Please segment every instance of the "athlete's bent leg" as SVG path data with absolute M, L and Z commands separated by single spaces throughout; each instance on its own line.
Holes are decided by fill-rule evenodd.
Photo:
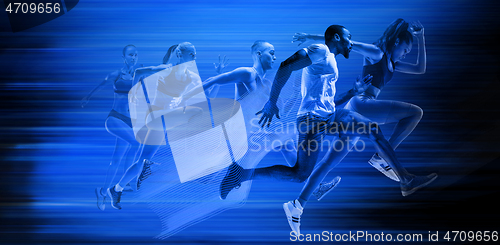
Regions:
M 313 192 L 319 185 L 325 177 L 337 164 L 341 162 L 350 151 L 349 147 L 347 147 L 348 139 L 347 137 L 343 137 L 336 140 L 334 140 L 333 144 L 318 165 L 314 170 L 308 179 L 301 192 L 298 198 L 303 208 L 305 206 L 308 200 Z
M 416 176 L 409 173 L 400 163 L 392 147 L 384 137 L 378 125 L 372 123 L 367 119 L 358 113 L 350 111 L 349 116 L 356 124 L 367 125 L 369 129 L 368 133 L 357 130 L 348 133 L 354 136 L 358 136 L 368 138 L 373 141 L 380 155 L 386 160 L 389 165 L 395 172 L 401 184 L 401 190 L 404 197 L 413 193 L 417 190 L 429 184 L 437 178 L 437 174 L 434 173 L 426 176 Z M 343 121 L 348 121 L 345 116 Z
M 301 183 L 307 180 L 316 165 L 317 160 L 322 147 L 322 143 L 327 129 L 327 120 L 328 119 L 314 116 L 305 116 L 298 118 L 297 123 L 299 138 L 297 150 L 297 161 L 293 167 L 279 165 L 263 168 L 259 168 L 255 169 L 252 179 L 266 179 L 271 178 L 281 180 Z
M 327 118 L 307 115 L 297 118 L 298 125 L 299 141 L 297 149 L 297 161 L 293 167 L 280 165 L 276 165 L 269 167 L 253 169 L 244 169 L 239 165 L 235 163 L 229 166 L 228 170 L 220 185 L 220 195 L 221 199 L 225 199 L 231 190 L 240 186 L 242 182 L 249 180 L 260 179 L 266 179 L 270 178 L 280 180 L 303 183 L 307 179 L 315 167 L 326 130 Z
M 405 102 L 388 100 L 364 99 L 358 96 L 352 98 L 347 109 L 350 109 L 362 115 L 372 121 L 380 124 L 397 123 L 388 141 L 395 150 L 403 140 L 415 129 L 423 115 L 423 110 L 418 106 Z

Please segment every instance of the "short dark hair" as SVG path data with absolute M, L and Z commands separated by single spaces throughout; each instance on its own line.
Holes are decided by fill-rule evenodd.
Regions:
M 124 56 L 126 51 L 129 47 L 133 47 L 136 48 L 134 45 L 130 44 L 128 45 L 127 45 L 123 48 L 122 53 Z
M 253 45 L 251 47 L 251 52 L 252 54 L 258 51 L 259 51 L 259 47 L 260 47 L 264 44 L 269 42 L 262 40 L 258 40 L 256 41 L 255 41 Z
M 331 41 L 333 38 L 335 34 L 338 34 L 340 36 L 342 35 L 343 29 L 347 29 L 344 26 L 340 25 L 330 25 L 326 30 L 324 35 L 325 37 L 325 42 Z

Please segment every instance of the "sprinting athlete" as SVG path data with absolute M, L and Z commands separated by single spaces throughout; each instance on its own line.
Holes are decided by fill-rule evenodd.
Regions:
M 242 182 L 262 178 L 273 178 L 295 182 L 302 182 L 306 180 L 314 168 L 315 162 L 311 164 L 305 163 L 303 158 L 306 150 L 300 148 L 301 144 L 299 143 L 299 147 L 290 147 L 295 154 L 294 161 L 290 165 L 295 164 L 291 167 L 280 165 L 276 165 L 271 167 L 251 169 L 242 168 L 240 163 L 231 165 L 226 175 L 221 184 L 221 198 L 224 199 L 233 188 L 238 188 Z M 345 103 L 353 96 L 365 90 L 371 81 L 371 76 L 368 75 L 363 78 L 356 81 L 353 88 L 347 92 L 342 94 L 335 99 L 335 103 Z M 290 58 L 282 63 L 275 79 L 279 76 L 283 76 L 283 71 L 289 72 L 287 80 L 292 71 L 287 62 L 293 61 Z M 298 128 L 303 125 L 300 120 L 297 120 L 298 125 L 292 124 L 285 124 L 290 127 L 297 127 L 297 130 L 285 130 L 294 132 L 299 131 L 299 142 L 303 141 L 304 128 Z M 333 102 L 335 94 L 331 87 L 328 91 L 328 99 L 332 100 L 330 104 L 334 105 Z M 332 74 L 323 76 L 328 81 L 336 79 L 336 72 L 332 72 Z M 336 177 L 327 188 L 332 189 L 341 179 Z M 296 134 L 292 135 L 284 135 L 280 136 L 284 140 L 296 138 Z M 314 100 L 309 94 L 304 95 L 304 83 L 302 83 L 302 95 Z M 261 109 L 265 100 L 254 107 Z M 254 112 L 258 110 L 254 110 L 249 116 L 255 118 Z M 301 105 L 299 112 L 304 109 Z M 298 57 L 297 53 L 292 57 Z M 302 80 L 304 80 L 305 70 Z M 265 94 L 268 94 L 272 91 L 269 91 Z M 274 103 L 278 101 L 277 97 Z M 324 89 L 319 87 L 317 89 Z M 310 147 L 316 147 L 316 145 Z M 262 159 L 261 157 L 258 161 Z
M 262 169 L 260 173 L 277 178 L 292 181 L 302 182 L 309 178 L 298 199 L 282 204 L 290 226 L 296 234 L 300 234 L 300 216 L 309 197 L 332 167 L 339 163 L 342 158 L 336 158 L 336 149 L 347 149 L 348 142 L 336 141 L 318 167 L 314 169 L 319 153 L 318 149 L 323 143 L 326 134 L 339 134 L 344 139 L 349 136 L 368 138 L 374 143 L 378 151 L 395 171 L 400 180 L 401 190 L 404 196 L 409 195 L 434 180 L 438 175 L 432 174 L 425 176 L 414 176 L 401 166 L 391 146 L 382 134 L 377 124 L 355 112 L 345 109 L 335 110 L 335 83 L 338 78 L 338 71 L 335 56 L 341 54 L 347 59 L 353 45 L 350 32 L 344 27 L 339 25 L 331 25 L 325 32 L 325 43 L 312 45 L 295 53 L 281 64 L 272 87 L 270 99 L 258 114 L 263 114 L 260 122 L 263 127 L 270 124 L 275 114 L 279 119 L 279 109 L 276 104 L 280 91 L 287 81 L 292 71 L 303 69 L 302 82 L 302 102 L 298 113 L 297 124 L 299 135 L 298 159 L 295 167 L 274 166 Z M 343 128 L 352 128 L 352 130 L 339 130 L 339 126 Z M 341 143 L 343 147 L 335 146 Z
M 118 183 L 107 190 L 108 194 L 111 199 L 111 205 L 116 209 L 121 209 L 120 203 L 123 187 L 137 177 L 138 182 L 135 185 L 139 188 L 146 172 L 148 172 L 152 162 L 148 160 L 151 159 L 162 144 L 162 142 L 156 142 L 152 145 L 150 141 L 157 141 L 159 137 L 164 144 L 168 144 L 164 135 L 165 131 L 178 125 L 184 124 L 197 115 L 203 113 L 201 108 L 191 106 L 186 108 L 171 108 L 171 104 L 176 98 L 181 96 L 189 86 L 201 84 L 201 79 L 199 75 L 188 68 L 193 65 L 196 58 L 196 49 L 190 42 L 184 42 L 177 45 L 172 46 L 165 56 L 163 64 L 155 67 L 150 67 L 137 69 L 134 78 L 136 82 L 144 79 L 159 71 L 166 70 L 160 75 L 156 76 L 152 79 L 157 79 L 156 87 L 154 91 L 148 91 L 148 93 L 154 93 L 153 100 L 150 105 L 150 111 L 148 111 L 145 121 L 146 126 L 156 130 L 149 130 L 142 142 L 136 162 L 126 171 Z M 160 119 L 164 123 L 160 127 L 163 132 L 162 137 L 158 136 L 158 130 L 155 119 Z M 137 89 L 143 89 L 138 86 Z
M 384 86 L 392 79 L 394 72 L 398 72 L 412 74 L 424 74 L 426 69 L 426 53 L 423 26 L 418 22 L 411 25 L 403 19 L 397 19 L 389 25 L 382 36 L 374 44 L 369 44 L 353 41 L 353 51 L 361 54 L 365 57 L 363 69 L 363 75 L 371 74 L 373 77 L 372 85 L 363 93 L 353 97 L 345 107 L 345 108 L 356 112 L 379 124 L 395 123 L 396 125 L 393 132 L 388 140 L 393 149 L 396 149 L 403 140 L 412 132 L 419 122 L 423 114 L 423 110 L 418 106 L 404 102 L 388 100 L 376 100 Z M 392 180 L 399 181 L 393 169 L 388 165 L 386 161 L 377 154 L 376 154 L 367 162 Z M 417 39 L 418 47 L 417 62 L 413 64 L 401 61 L 411 50 L 414 37 Z M 294 37 L 294 41 L 302 42 L 311 39 L 319 41 L 324 39 L 324 35 L 309 35 L 301 33 L 297 33 Z
M 253 67 L 243 67 L 209 78 L 202 84 L 192 89 L 182 96 L 182 100 L 177 106 L 182 105 L 188 99 L 201 92 L 218 88 L 218 86 L 233 84 L 235 85 L 236 100 L 240 102 L 244 116 L 246 122 L 248 122 L 255 117 L 252 112 L 253 109 L 263 105 L 269 94 L 271 84 L 264 77 L 267 71 L 271 69 L 276 58 L 275 54 L 274 46 L 267 42 L 263 41 L 256 41 L 252 47 L 252 55 L 254 63 Z M 258 130 L 249 123 L 245 124 L 248 135 Z
M 225 199 L 231 189 L 240 184 L 238 180 L 248 178 L 242 175 L 248 175 L 248 168 L 252 168 L 259 163 L 272 148 L 263 146 L 263 142 L 278 142 L 281 144 L 274 147 L 287 146 L 281 148 L 281 152 L 288 163 L 295 163 L 296 151 L 293 145 L 293 140 L 296 136 L 295 129 L 293 124 L 285 124 L 281 130 L 275 130 L 281 133 L 276 133 L 272 130 L 268 131 L 264 130 L 256 123 L 259 118 L 255 115 L 255 111 L 263 107 L 269 97 L 271 89 L 271 82 L 264 78 L 267 71 L 271 69 L 276 59 L 274 46 L 268 42 L 259 40 L 254 43 L 251 48 L 253 63 L 253 67 L 242 67 L 226 73 L 207 79 L 202 85 L 198 86 L 185 94 L 178 105 L 182 105 L 188 99 L 195 95 L 204 91 L 211 91 L 211 97 L 214 96 L 214 91 L 218 90 L 219 86 L 231 84 L 235 84 L 235 98 L 240 104 L 243 112 L 249 148 L 244 157 L 240 159 L 238 163 L 234 163 L 229 166 L 227 173 L 220 186 L 220 195 L 221 199 Z
M 111 184 L 117 172 L 118 168 L 125 159 L 133 163 L 133 157 L 138 148 L 139 144 L 135 139 L 128 108 L 128 94 L 133 85 L 133 74 L 137 66 L 138 55 L 137 48 L 133 45 L 127 45 L 122 50 L 124 65 L 120 70 L 111 73 L 82 100 L 81 104 L 83 108 L 95 93 L 111 82 L 114 90 L 114 101 L 113 106 L 105 122 L 105 125 L 108 132 L 116 137 L 116 142 L 111 161 L 106 174 L 104 185 L 95 189 L 95 193 L 97 198 L 97 205 L 100 210 L 105 210 L 105 200 L 107 195 L 106 190 Z

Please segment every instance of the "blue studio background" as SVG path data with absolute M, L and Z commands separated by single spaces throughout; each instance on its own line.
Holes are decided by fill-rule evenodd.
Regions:
M 11 33 L 6 14 L 0 14 L 2 24 L 0 43 L 1 97 L 1 185 L 0 194 L 2 218 L 0 234 L 6 243 L 105 243 L 150 244 L 171 242 L 200 243 L 288 242 L 290 230 L 281 206 L 283 202 L 296 198 L 303 185 L 276 181 L 255 181 L 246 204 L 194 225 L 163 241 L 152 239 L 161 231 L 161 224 L 156 215 L 143 204 L 126 203 L 123 210 L 106 209 L 103 213 L 95 207 L 94 188 L 102 184 L 116 139 L 105 130 L 104 121 L 111 108 L 113 97 L 111 85 L 100 91 L 84 109 L 80 105 L 81 99 L 108 74 L 122 67 L 121 48 L 131 43 L 139 49 L 139 64 L 158 65 L 170 45 L 188 41 L 196 46 L 198 69 L 203 80 L 216 75 L 213 65 L 221 54 L 231 59 L 226 71 L 243 66 L 252 66 L 250 47 L 255 40 L 266 40 L 275 45 L 277 63 L 267 77 L 272 79 L 279 64 L 299 48 L 290 42 L 295 32 L 322 34 L 330 24 L 342 24 L 350 30 L 354 40 L 370 43 L 375 41 L 394 19 L 403 18 L 409 21 L 420 20 L 425 29 L 427 53 L 427 72 L 423 75 L 396 74 L 378 98 L 404 101 L 418 105 L 424 110 L 424 117 L 416 129 L 396 150 L 400 160 L 414 173 L 437 172 L 441 177 L 428 187 L 408 197 L 402 197 L 398 185 L 381 175 L 366 163 L 375 150 L 370 144 L 368 151 L 350 154 L 329 176 L 341 175 L 343 179 L 338 188 L 320 202 L 310 201 L 302 218 L 302 230 L 308 233 L 330 231 L 339 233 L 360 230 L 389 233 L 422 233 L 452 230 L 499 230 L 498 187 L 500 156 L 498 140 L 500 136 L 497 95 L 499 88 L 499 48 L 494 36 L 500 30 L 497 16 L 500 6 L 496 1 L 439 0 L 401 1 L 286 1 L 99 1 L 80 1 L 72 10 L 57 19 L 21 32 Z M 339 78 L 337 92 L 349 90 L 362 69 L 362 57 L 353 52 L 348 60 L 338 55 Z M 284 163 L 280 153 L 269 153 L 259 166 Z M 234 97 L 233 87 L 221 88 L 220 97 Z M 417 44 L 405 61 L 415 62 Z M 391 126 L 384 126 L 383 131 L 390 135 Z

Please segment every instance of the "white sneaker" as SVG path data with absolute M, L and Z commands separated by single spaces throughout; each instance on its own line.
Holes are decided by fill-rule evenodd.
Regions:
M 400 181 L 394 170 L 390 167 L 386 161 L 377 154 L 375 154 L 368 162 L 369 164 L 379 171 L 392 180 L 398 182 Z
M 313 193 L 313 194 L 317 199 L 319 201 L 327 194 L 336 187 L 341 180 L 341 178 L 340 176 L 336 176 L 331 182 L 323 182 L 317 187 Z
M 294 200 L 283 204 L 283 208 L 286 214 L 288 222 L 292 230 L 293 231 L 294 231 L 297 236 L 300 235 L 300 217 L 303 212 L 303 208 L 298 200 Z

